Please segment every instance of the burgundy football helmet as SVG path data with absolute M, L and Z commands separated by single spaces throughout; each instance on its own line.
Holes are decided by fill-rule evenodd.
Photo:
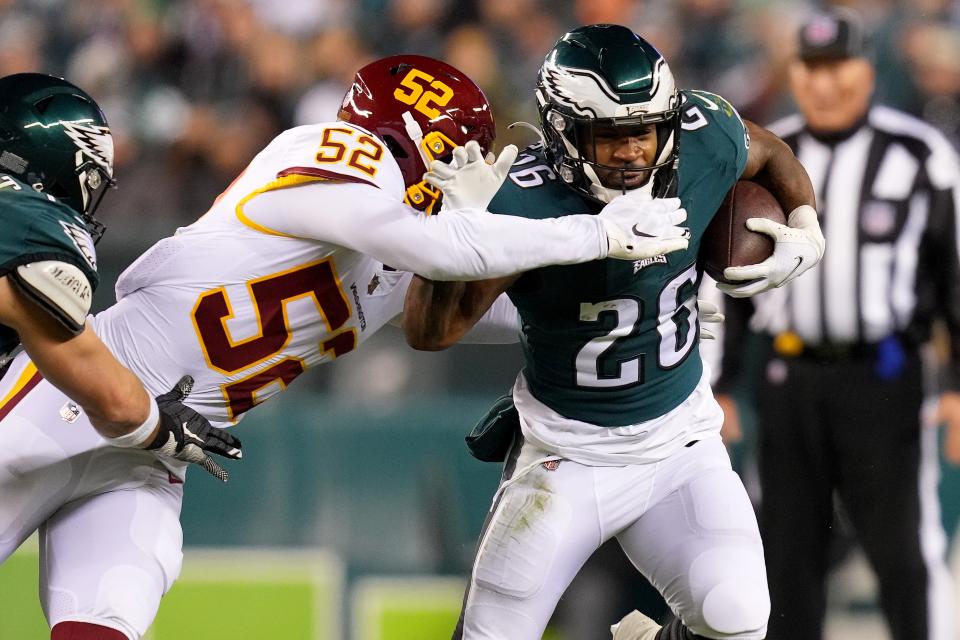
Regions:
M 360 69 L 344 98 L 338 118 L 365 128 L 383 140 L 394 156 L 403 175 L 406 188 L 405 202 L 421 211 L 432 213 L 443 194 L 421 179 L 432 160 L 449 161 L 453 149 L 471 140 L 476 140 L 485 153 L 491 151 L 495 135 L 495 124 L 490 106 L 482 90 L 462 72 L 442 61 L 419 55 L 396 55 L 375 61 Z

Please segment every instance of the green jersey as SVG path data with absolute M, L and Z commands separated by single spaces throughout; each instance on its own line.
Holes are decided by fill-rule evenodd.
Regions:
M 5 276 L 21 265 L 46 260 L 56 260 L 71 264 L 79 268 L 87 278 L 91 287 L 95 288 L 98 283 L 94 245 L 82 219 L 72 208 L 8 175 L 0 174 L 0 277 Z M 19 343 L 18 335 L 10 328 L 0 325 L 0 364 Z
M 702 235 L 722 200 L 745 168 L 749 142 L 744 124 L 732 107 L 719 96 L 699 91 L 684 91 L 677 188 L 692 236 L 687 250 L 633 262 L 610 259 L 575 265 L 552 266 L 524 273 L 507 292 L 520 313 L 526 365 L 524 371 L 531 392 L 538 400 L 568 418 L 610 427 L 634 424 L 662 416 L 688 398 L 700 380 L 703 366 L 699 353 L 696 296 L 702 273 L 696 261 Z M 489 208 L 492 212 L 538 219 L 597 212 L 603 207 L 562 184 L 546 160 L 538 144 L 523 152 Z

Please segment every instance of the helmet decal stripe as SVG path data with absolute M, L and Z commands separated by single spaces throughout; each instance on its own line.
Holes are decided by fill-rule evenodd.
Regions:
M 59 121 L 66 133 L 82 152 L 93 160 L 105 170 L 108 176 L 112 177 L 114 156 L 114 147 L 112 137 L 107 127 L 88 125 L 79 122 Z
M 652 78 L 653 83 L 649 92 L 652 97 L 658 95 L 663 68 L 666 63 L 665 59 L 661 57 L 656 62 L 653 69 Z

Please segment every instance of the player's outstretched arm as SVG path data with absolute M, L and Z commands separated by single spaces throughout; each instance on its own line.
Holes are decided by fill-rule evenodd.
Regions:
M 774 254 L 762 263 L 725 269 L 724 276 L 728 281 L 739 281 L 743 284 L 720 283 L 717 287 L 733 297 L 747 297 L 775 287 L 780 287 L 814 266 L 822 257 L 825 247 L 825 241 L 817 219 L 814 188 L 804 168 L 788 146 L 771 132 L 751 122 L 746 121 L 751 141 L 746 165 L 741 178 L 754 180 L 767 188 L 777 199 L 784 211 L 789 211 L 787 226 L 760 218 L 747 219 L 748 229 L 769 235 L 775 240 Z
M 327 181 L 263 193 L 243 204 L 243 216 L 260 226 L 283 234 L 337 244 L 365 254 L 398 269 L 418 273 L 431 279 L 465 281 L 497 278 L 553 264 L 574 264 L 610 257 L 630 261 L 687 247 L 687 242 L 677 221 L 685 216 L 677 201 L 634 201 L 608 205 L 616 215 L 576 215 L 539 220 L 492 214 L 481 208 L 450 209 L 437 216 L 423 216 L 374 185 Z M 463 166 L 441 168 L 436 162 L 433 169 L 444 173 L 443 184 L 455 194 L 457 203 L 484 202 L 502 181 L 503 163 L 488 164 L 474 154 Z M 474 178 L 489 171 L 480 190 L 467 188 L 463 178 Z M 670 237 L 651 238 L 650 223 L 662 220 L 667 223 L 653 226 Z
M 85 325 L 78 335 L 73 335 L 47 312 L 20 292 L 8 277 L 0 277 L 0 323 L 17 331 L 25 350 L 42 375 L 82 407 L 98 433 L 115 446 L 154 449 L 159 453 L 202 465 L 214 472 L 200 461 L 177 456 L 187 443 L 197 444 L 184 433 L 183 425 L 190 425 L 194 433 L 201 433 L 203 440 L 200 448 L 232 458 L 239 458 L 239 442 L 227 433 L 226 447 L 218 429 L 190 408 L 177 414 L 169 403 L 165 405 L 151 398 L 138 378 L 122 365 L 89 327 Z M 172 437 L 175 442 L 173 455 L 163 449 Z

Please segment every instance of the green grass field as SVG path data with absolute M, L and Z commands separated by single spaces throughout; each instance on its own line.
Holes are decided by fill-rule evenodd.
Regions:
M 211 550 L 192 549 L 186 552 L 181 576 L 163 600 L 156 621 L 144 640 L 236 640 L 270 638 L 289 640 L 341 640 L 344 574 L 340 561 L 334 555 L 320 551 L 281 551 L 245 549 Z M 0 639 L 41 640 L 50 636 L 38 602 L 37 547 L 29 542 L 0 567 Z
M 144 640 L 261 640 L 268 637 L 295 640 L 431 640 L 448 639 L 458 617 L 464 585 L 462 578 L 432 577 L 373 577 L 357 579 L 351 591 L 350 634 L 343 620 L 345 580 L 343 565 L 335 555 L 321 551 L 297 551 L 232 548 L 218 550 L 190 549 L 185 552 L 183 573 L 163 600 L 156 621 Z M 37 547 L 33 539 L 0 567 L 0 640 L 44 640 L 50 636 L 38 602 Z M 549 632 L 544 640 L 558 640 Z

